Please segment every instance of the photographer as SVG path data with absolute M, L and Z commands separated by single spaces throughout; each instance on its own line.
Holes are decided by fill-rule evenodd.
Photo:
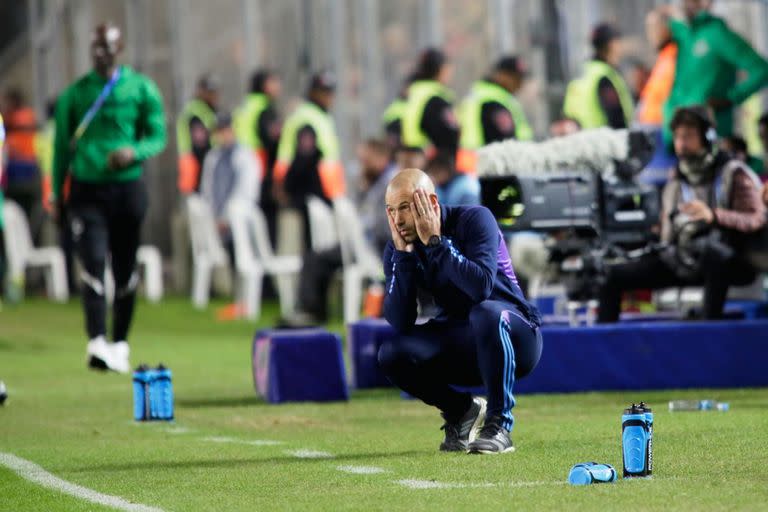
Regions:
M 743 163 L 731 159 L 716 148 L 714 127 L 706 110 L 701 106 L 678 108 L 670 124 L 675 149 L 679 162 L 672 179 L 665 186 L 662 197 L 661 234 L 662 242 L 669 244 L 666 248 L 649 253 L 641 259 L 609 267 L 605 282 L 600 289 L 599 322 L 616 322 L 619 317 L 622 291 L 637 289 L 655 289 L 678 286 L 704 286 L 703 315 L 707 320 L 721 317 L 729 285 L 745 285 L 754 280 L 755 271 L 739 254 L 739 248 L 746 238 L 766 224 L 765 210 L 755 176 Z

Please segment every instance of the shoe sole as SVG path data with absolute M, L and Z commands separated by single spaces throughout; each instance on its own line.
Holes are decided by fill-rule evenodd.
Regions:
M 480 431 L 485 420 L 487 407 L 487 401 L 483 399 L 480 399 L 481 407 L 477 417 L 471 428 L 468 438 L 468 444 L 473 442 L 477 437 Z
M 515 447 L 512 446 L 500 452 L 499 451 L 489 450 L 475 449 L 466 451 L 469 454 L 485 454 L 496 455 L 506 453 L 511 453 L 515 451 Z
M 87 364 L 90 369 L 101 371 L 105 371 L 110 370 L 108 366 L 103 360 L 99 358 L 94 355 L 89 355 L 88 359 Z

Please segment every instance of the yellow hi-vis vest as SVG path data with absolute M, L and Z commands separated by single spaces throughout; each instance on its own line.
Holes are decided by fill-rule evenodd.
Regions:
M 566 116 L 579 122 L 581 128 L 586 129 L 602 127 L 608 124 L 607 116 L 601 107 L 598 91 L 599 82 L 604 78 L 608 79 L 618 93 L 620 102 L 626 123 L 626 126 L 630 126 L 633 115 L 633 100 L 625 82 L 619 73 L 610 65 L 601 61 L 593 60 L 586 63 L 584 73 L 581 77 L 570 82 L 567 88 L 564 102 L 563 111 Z
M 485 104 L 496 101 L 509 111 L 515 124 L 515 137 L 519 140 L 531 140 L 533 136 L 533 131 L 519 102 L 505 89 L 499 85 L 485 80 L 481 80 L 473 84 L 471 91 L 462 104 L 460 111 L 461 134 L 460 147 L 467 149 L 476 149 L 487 144 L 482 124 L 482 109 Z
M 304 101 L 286 120 L 281 135 L 278 148 L 277 160 L 274 171 L 274 179 L 278 184 L 283 181 L 288 170 L 296 155 L 298 134 L 300 129 L 305 126 L 310 126 L 316 134 L 317 140 L 316 144 L 321 154 L 321 159 L 318 165 L 318 172 L 323 191 L 328 199 L 333 199 L 345 193 L 345 181 L 344 172 L 340 159 L 339 141 L 332 116 L 312 102 Z
M 426 106 L 431 99 L 435 97 L 440 97 L 450 103 L 453 99 L 453 95 L 450 90 L 438 82 L 433 80 L 422 80 L 413 82 L 408 90 L 408 97 L 402 121 L 402 144 L 407 147 L 426 149 L 432 143 L 420 127 Z

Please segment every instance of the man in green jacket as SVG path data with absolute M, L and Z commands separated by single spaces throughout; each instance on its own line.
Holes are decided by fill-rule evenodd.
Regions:
M 678 107 L 696 104 L 707 104 L 714 112 L 716 130 L 720 136 L 731 136 L 734 130 L 734 108 L 768 83 L 768 63 L 740 36 L 729 28 L 724 20 L 711 14 L 709 10 L 713 0 L 684 0 L 682 12 L 670 6 L 663 6 L 661 10 L 670 16 L 669 25 L 672 37 L 679 47 L 675 78 L 669 98 L 664 108 L 664 139 L 666 144 L 671 144 L 670 120 Z M 739 72 L 746 72 L 746 77 L 737 83 Z
M 147 208 L 147 191 L 141 178 L 143 162 L 161 152 L 166 145 L 166 127 L 161 95 L 153 81 L 128 67 L 116 64 L 116 57 L 123 47 L 120 28 L 110 24 L 99 24 L 94 31 L 91 48 L 94 69 L 76 81 L 63 92 L 57 104 L 52 197 L 55 213 L 63 200 L 62 189 L 67 174 L 71 174 L 71 188 L 67 202 L 71 228 L 77 252 L 83 266 L 83 297 L 88 337 L 87 354 L 89 367 L 127 373 L 130 369 L 127 337 L 133 314 L 138 277 L 135 266 L 141 225 Z M 106 342 L 106 306 L 104 274 L 109 253 L 115 285 L 112 325 L 113 343 Z

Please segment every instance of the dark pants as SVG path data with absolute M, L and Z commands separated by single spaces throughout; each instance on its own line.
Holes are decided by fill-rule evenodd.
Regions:
M 432 321 L 414 328 L 409 332 L 383 344 L 379 351 L 379 365 L 393 383 L 413 396 L 441 410 L 448 421 L 457 421 L 470 407 L 471 395 L 454 389 L 451 385 L 468 386 L 484 385 L 488 398 L 487 416 L 501 417 L 504 428 L 511 430 L 514 420 L 511 410 L 514 406 L 513 387 L 515 380 L 528 375 L 538 363 L 542 350 L 542 338 L 540 329 L 529 323 L 514 305 L 499 301 L 487 300 L 473 307 L 466 322 L 452 323 Z
M 75 256 L 75 245 L 69 219 L 70 217 L 69 210 L 66 206 L 62 206 L 59 213 L 60 217 L 59 223 L 57 227 L 59 246 L 64 253 L 68 287 L 70 295 L 74 295 L 79 294 L 79 287 L 75 272 L 74 258 Z
M 139 244 L 140 229 L 147 207 L 147 193 L 144 183 L 140 180 L 122 183 L 92 184 L 73 181 L 70 203 L 70 226 L 78 255 L 84 268 L 82 293 L 86 319 L 87 334 L 91 338 L 106 334 L 106 302 L 104 286 L 105 265 L 109 254 L 115 284 L 115 294 L 113 306 L 113 339 L 117 341 L 126 340 L 134 310 L 138 275 L 136 269 L 136 254 Z
M 598 321 L 605 323 L 618 321 L 621 307 L 621 296 L 624 291 L 640 289 L 656 289 L 689 286 L 704 286 L 703 314 L 706 319 L 716 319 L 722 316 L 728 289 L 730 285 L 747 285 L 755 279 L 755 271 L 748 263 L 736 258 L 720 261 L 713 260 L 704 264 L 701 276 L 690 279 L 684 279 L 675 274 L 667 264 L 662 261 L 658 253 L 651 253 L 641 259 L 609 267 L 606 281 L 600 290 L 599 297 L 600 303 Z
M 327 295 L 330 281 L 334 274 L 342 265 L 341 247 L 337 246 L 333 248 L 318 252 L 307 252 L 304 257 L 303 265 L 300 277 L 298 299 L 298 306 L 300 310 L 313 315 L 321 322 L 325 322 L 328 316 L 327 307 Z
M 39 176 L 34 177 L 20 182 L 9 182 L 5 192 L 6 199 L 12 200 L 18 204 L 24 212 L 28 220 L 33 242 L 35 245 L 39 244 L 41 231 L 44 217 L 44 212 L 42 202 L 42 186 Z

